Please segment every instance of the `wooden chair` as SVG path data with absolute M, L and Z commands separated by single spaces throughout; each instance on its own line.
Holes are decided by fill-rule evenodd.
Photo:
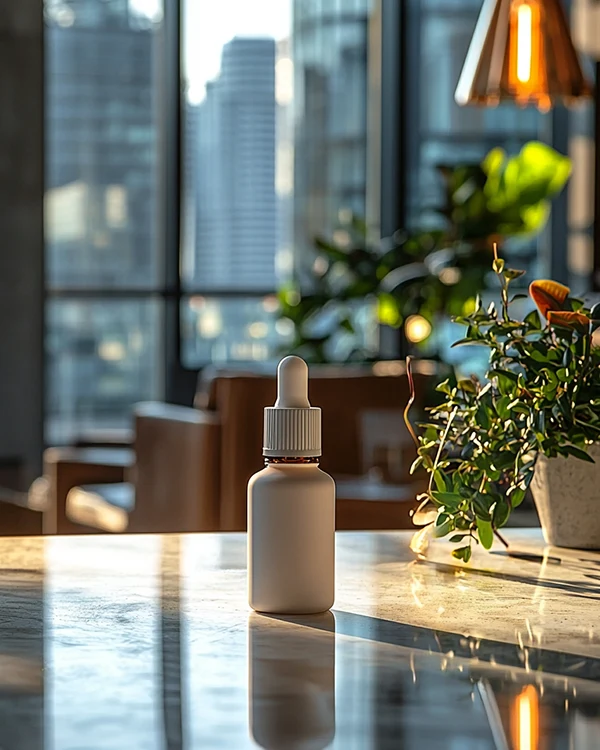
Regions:
M 73 453 L 73 449 L 52 449 L 46 453 L 46 473 L 51 479 L 53 501 L 48 505 L 50 516 L 44 527 L 48 533 L 77 533 L 90 524 L 97 529 L 149 532 L 221 530 L 241 531 L 246 529 L 246 487 L 249 477 L 262 467 L 262 437 L 263 407 L 275 402 L 276 388 L 274 376 L 229 371 L 202 378 L 195 409 L 159 404 L 140 404 L 135 409 L 134 445 L 130 454 L 114 448 L 112 461 L 103 465 L 98 454 Z M 336 477 L 360 477 L 365 469 L 362 451 L 361 416 L 366 411 L 392 409 L 399 414 L 409 397 L 407 377 L 400 363 L 378 363 L 371 367 L 311 367 L 310 402 L 323 409 L 323 468 Z M 385 529 L 410 527 L 409 510 L 414 504 L 414 497 L 422 488 L 422 480 L 408 477 L 408 461 L 404 468 L 404 485 L 395 497 L 362 497 L 355 492 L 338 496 L 336 522 L 339 529 Z M 421 404 L 433 370 L 427 362 L 415 370 L 416 389 Z M 102 496 L 102 482 L 124 483 L 123 491 L 112 490 L 113 500 Z M 115 512 L 115 496 L 127 497 L 127 490 L 131 496 L 130 511 L 126 501 Z M 399 418 L 398 431 L 408 433 Z M 72 489 L 83 485 L 87 495 Z

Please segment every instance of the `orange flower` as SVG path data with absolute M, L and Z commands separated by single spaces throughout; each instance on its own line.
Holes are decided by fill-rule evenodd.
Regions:
M 568 328 L 572 328 L 584 331 L 588 331 L 590 320 L 584 313 L 571 311 L 561 311 L 551 310 L 548 311 L 547 318 L 550 325 L 555 324 Z
M 543 317 L 549 320 L 548 313 L 551 311 L 559 311 L 563 309 L 563 306 L 570 292 L 569 288 L 557 282 L 550 280 L 538 280 L 532 282 L 529 288 L 530 295 L 534 301 Z

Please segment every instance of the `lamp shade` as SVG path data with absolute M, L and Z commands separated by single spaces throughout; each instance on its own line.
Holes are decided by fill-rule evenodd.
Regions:
M 559 101 L 568 105 L 582 98 L 592 96 L 592 87 L 584 76 L 571 36 L 567 19 L 560 0 L 485 0 L 481 11 L 455 93 L 455 100 L 460 105 L 475 104 L 494 107 L 502 101 L 512 101 L 521 106 L 534 105 L 544 112 Z

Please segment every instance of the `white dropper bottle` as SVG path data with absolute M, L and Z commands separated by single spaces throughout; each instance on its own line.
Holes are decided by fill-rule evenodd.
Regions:
M 327 611 L 334 602 L 335 532 L 335 485 L 333 479 L 318 467 L 321 451 L 321 410 L 310 405 L 308 398 L 308 367 L 300 357 L 288 356 L 279 363 L 277 374 L 277 399 L 275 405 L 264 409 L 264 452 L 266 467 L 251 478 L 248 487 L 248 580 L 249 604 L 255 611 L 285 614 L 306 614 Z

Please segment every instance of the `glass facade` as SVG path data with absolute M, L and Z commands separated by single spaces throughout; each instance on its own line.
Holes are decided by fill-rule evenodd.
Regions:
M 46 440 L 50 443 L 68 442 L 90 427 L 119 427 L 128 425 L 131 404 L 139 400 L 160 397 L 162 364 L 159 304 L 149 293 L 161 285 L 156 215 L 158 195 L 158 109 L 155 61 L 161 14 L 158 5 L 150 15 L 126 0 L 47 0 L 45 5 L 46 89 L 46 282 L 49 294 L 47 309 L 47 411 Z
M 131 405 L 138 401 L 158 398 L 162 391 L 162 365 L 157 356 L 162 349 L 161 332 L 162 302 L 154 299 L 67 299 L 49 299 L 46 314 L 47 383 L 46 436 L 50 444 L 69 443 L 80 434 L 91 434 L 95 429 L 128 427 Z
M 234 362 L 259 362 L 275 360 L 291 333 L 288 321 L 278 320 L 276 313 L 278 304 L 275 295 L 268 295 L 264 297 L 248 296 L 225 297 L 194 295 L 183 299 L 181 310 L 181 319 L 183 344 L 182 357 L 185 364 L 207 363 L 224 364 Z
M 277 322 L 276 307 L 270 301 L 280 283 L 293 275 L 310 284 L 314 236 L 335 230 L 339 211 L 346 208 L 364 216 L 366 192 L 366 94 L 369 1 L 305 2 L 298 0 L 262 0 L 254 5 L 251 19 L 239 0 L 230 0 L 202 10 L 193 0 L 183 2 L 183 29 L 213 28 L 220 39 L 205 40 L 210 49 L 203 55 L 197 51 L 202 40 L 191 34 L 184 38 L 184 74 L 187 96 L 185 116 L 182 278 L 184 288 L 193 295 L 182 305 L 182 353 L 185 366 L 198 367 L 209 362 L 257 362 L 275 359 L 290 336 L 283 322 Z
M 153 69 L 157 29 L 150 18 L 136 16 L 130 9 L 127 0 L 67 0 L 46 5 L 46 216 L 47 279 L 49 286 L 62 288 L 147 287 L 158 282 L 158 260 L 155 217 L 157 197 L 158 107 Z
M 312 259 L 313 240 L 316 235 L 331 232 L 336 228 L 340 210 L 349 209 L 359 216 L 365 217 L 366 193 L 367 126 L 367 52 L 370 0 L 340 0 L 333 2 L 326 0 L 298 0 L 294 3 L 293 26 L 293 48 L 295 97 L 294 244 L 296 271 L 305 271 Z

